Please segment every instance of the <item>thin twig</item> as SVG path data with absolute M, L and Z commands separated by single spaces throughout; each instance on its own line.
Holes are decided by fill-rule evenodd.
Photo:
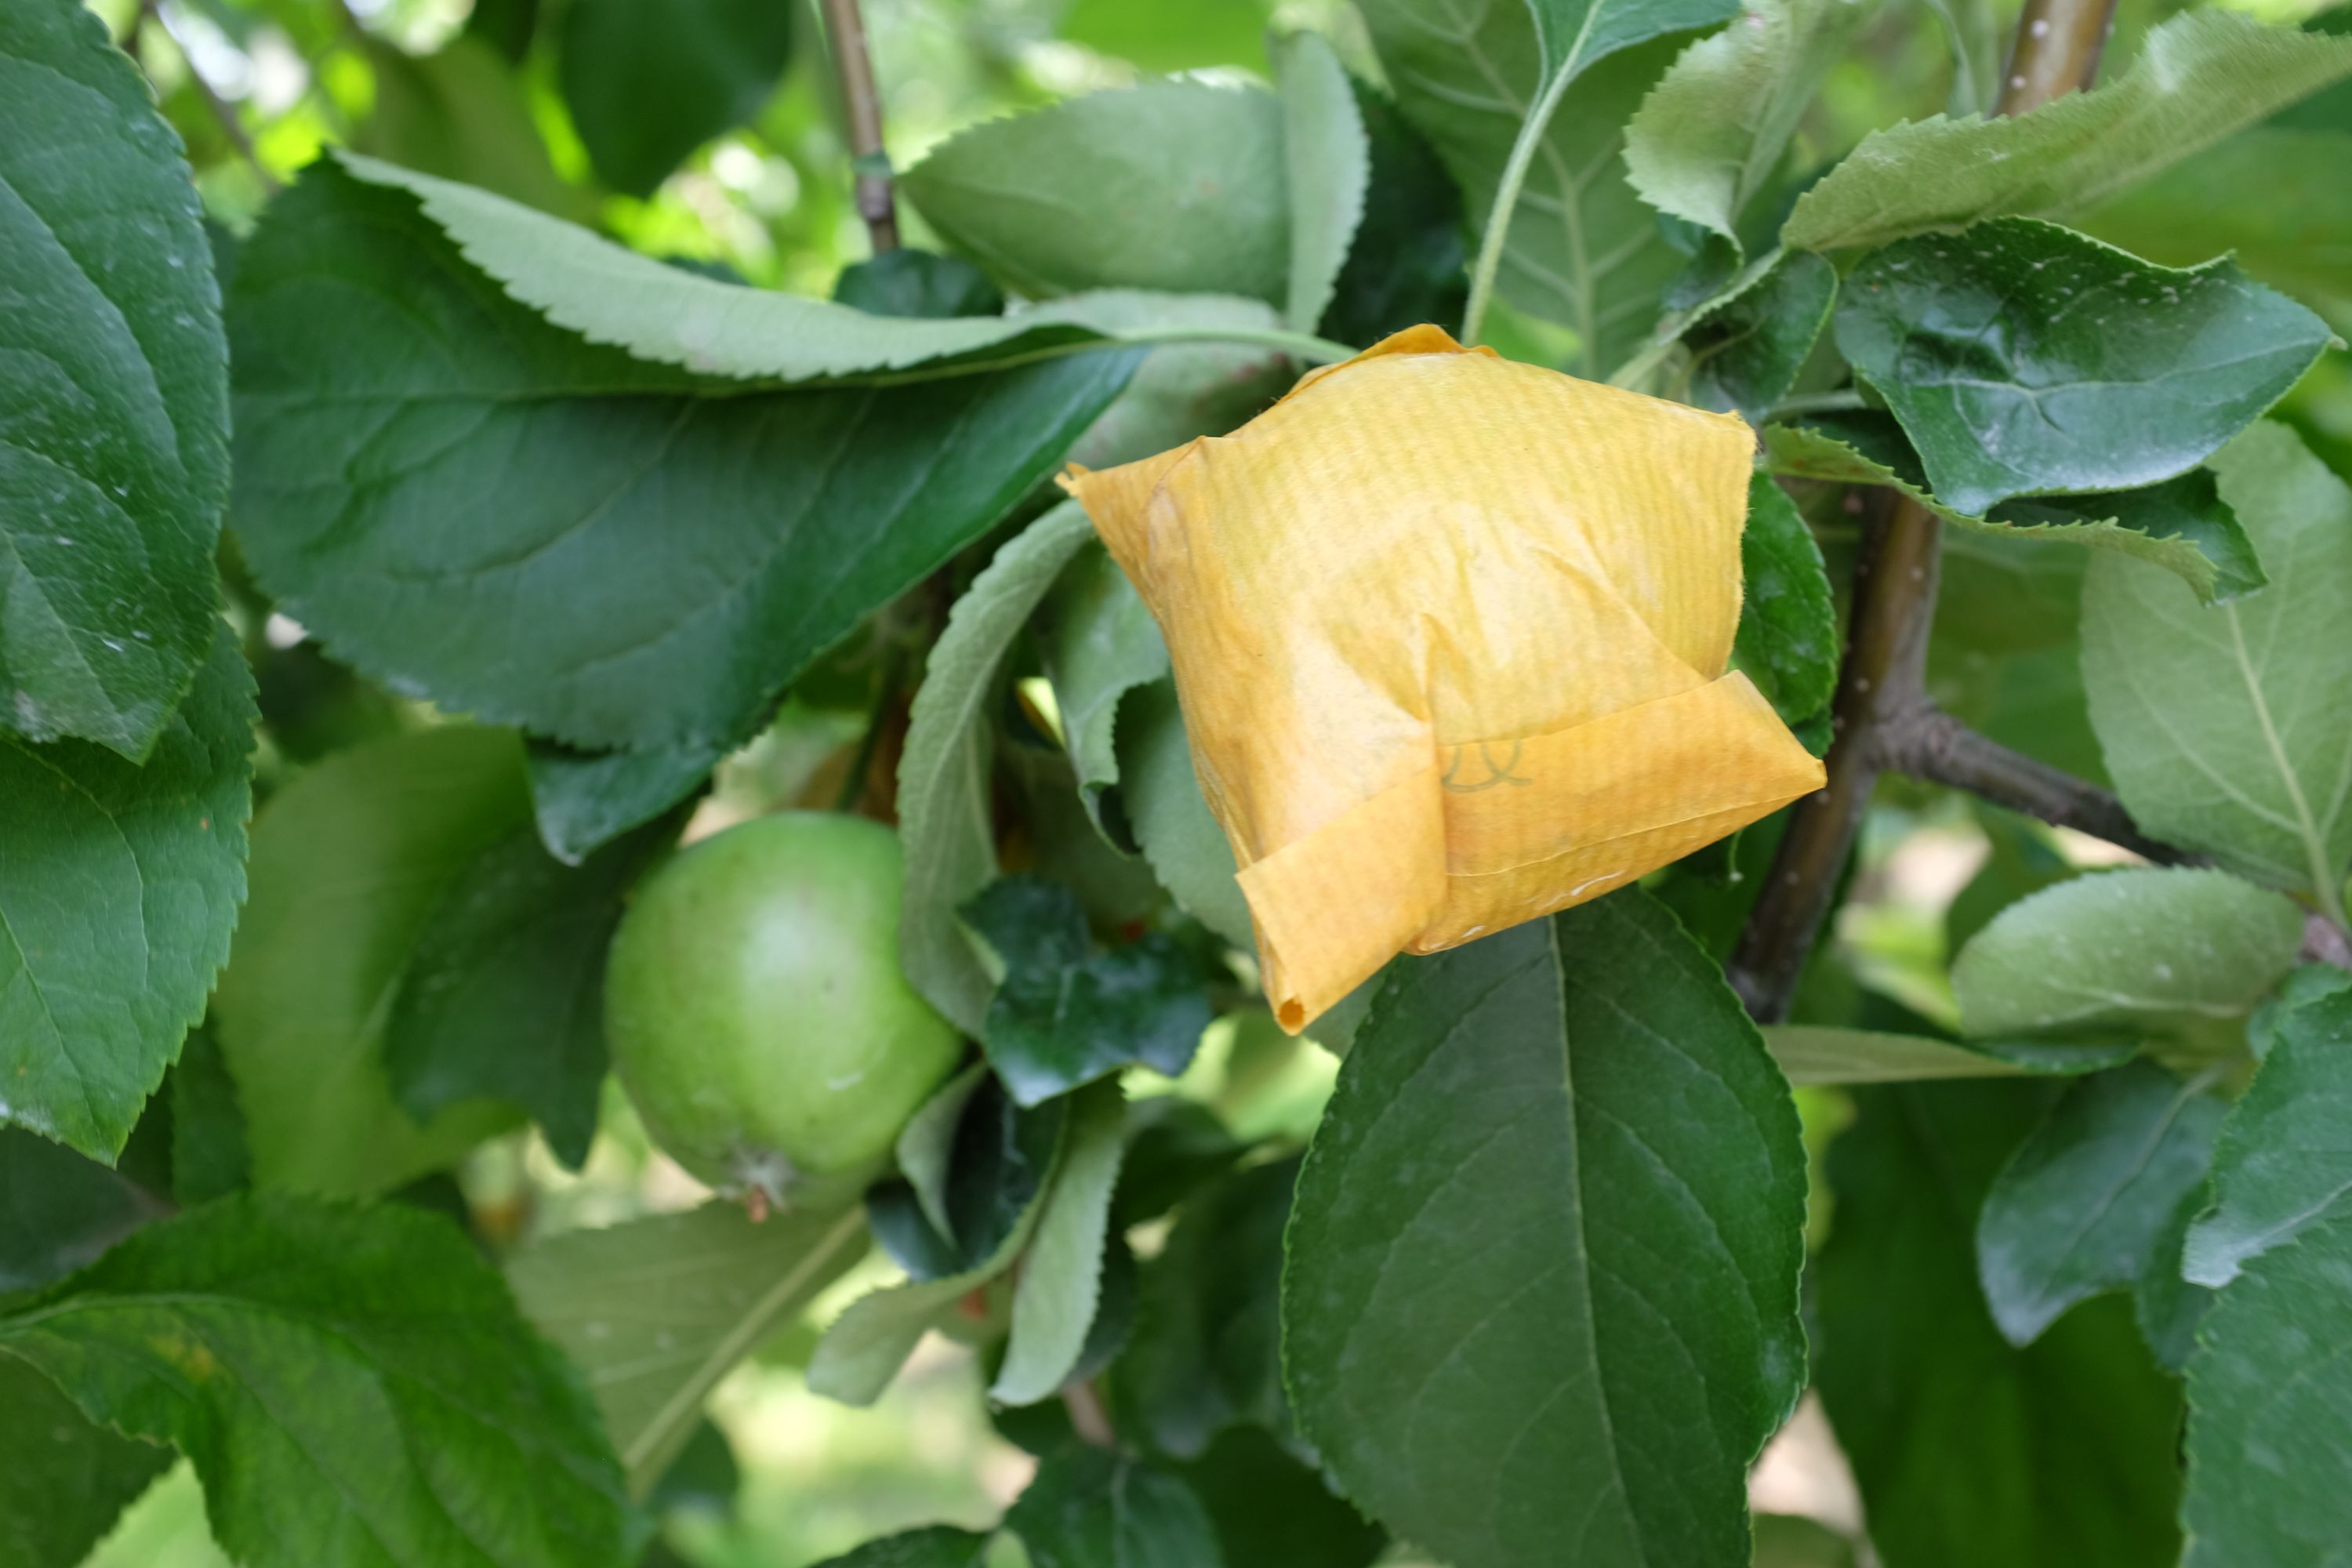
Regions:
M 1116 1447 L 1116 1432 L 1100 1394 L 1091 1383 L 1075 1382 L 1065 1385 L 1060 1392 L 1075 1434 L 1083 1442 L 1098 1448 Z
M 2159 865 L 2203 865 L 2205 858 L 2146 836 L 2112 793 L 1999 743 L 1930 706 L 1875 732 L 1874 753 L 1881 767 L 1923 780 L 1969 791 L 1988 802 L 2106 841 Z
M 857 208 L 868 229 L 872 249 L 877 255 L 898 248 L 899 243 L 893 190 L 885 151 L 882 112 L 858 0 L 823 0 L 823 10 L 843 101 L 856 167 L 855 193 Z

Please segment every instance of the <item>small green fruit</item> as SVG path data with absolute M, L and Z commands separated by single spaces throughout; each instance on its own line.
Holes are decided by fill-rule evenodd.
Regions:
M 689 1171 L 726 1193 L 759 1190 L 782 1205 L 813 1178 L 861 1176 L 887 1154 L 906 1121 L 958 1062 L 961 1038 L 906 982 L 898 958 L 901 855 L 896 834 L 872 821 L 835 814 L 793 813 L 754 819 L 690 847 L 650 878 L 637 892 L 614 937 L 605 984 L 606 1026 L 614 1066 L 654 1140 Z

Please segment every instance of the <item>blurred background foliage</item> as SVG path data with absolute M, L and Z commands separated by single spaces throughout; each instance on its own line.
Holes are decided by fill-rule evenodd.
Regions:
M 819 22 L 811 0 L 696 0 L 703 59 L 655 58 L 674 38 L 646 34 L 654 0 L 89 0 L 146 72 L 188 148 L 226 268 L 264 203 L 328 144 L 489 188 L 600 230 L 646 254 L 819 297 L 868 251 Z M 800 1325 L 721 1385 L 707 1428 L 672 1475 L 652 1563 L 723 1568 L 800 1568 L 889 1530 L 940 1520 L 987 1526 L 1024 1482 L 1033 1461 L 1013 1435 L 992 1428 L 972 1354 L 936 1338 L 877 1406 L 856 1411 L 808 1394 L 798 1373 L 815 1331 Z M 961 127 L 1162 71 L 1265 76 L 1267 30 L 1310 27 L 1330 36 L 1351 71 L 1379 79 L 1361 25 L 1342 0 L 866 0 L 893 163 L 903 169 Z M 2009 900 L 2116 855 L 2104 845 L 1895 780 L 1868 824 L 1852 897 L 1808 979 L 1799 1017 L 1947 1029 L 1958 1021 L 1946 963 L 1961 941 Z M 1945 706 L 2007 742 L 2037 752 L 2062 739 L 2083 746 L 2048 760 L 2096 778 L 2073 646 L 2079 552 L 1952 536 L 1930 678 Z M 704 1190 L 648 1146 L 625 1099 L 608 1083 L 599 1136 L 583 1170 L 567 1173 L 532 1132 L 485 1146 L 453 1186 L 415 1195 L 462 1208 L 488 1248 L 700 1202 Z M 1886 5 L 1860 47 L 1832 73 L 1798 136 L 1793 167 L 1824 165 L 1871 129 L 1940 112 L 1960 99 L 1952 39 L 2004 37 L 2016 0 L 1917 0 Z M 260 676 L 265 717 L 261 791 L 331 751 L 438 717 L 333 665 L 251 589 L 228 560 L 232 607 Z M 764 737 L 725 765 L 691 835 L 788 805 L 832 805 L 865 730 L 870 683 L 859 665 L 887 655 L 887 624 L 824 665 Z M 1224 1023 L 1183 1084 L 1131 1082 L 1133 1092 L 1185 1092 L 1213 1101 L 1237 1129 L 1299 1144 L 1313 1126 L 1334 1067 L 1319 1048 Z M 159 1481 L 89 1559 L 90 1568 L 212 1568 L 225 1561 L 209 1542 L 200 1494 L 184 1463 Z M 1704 942 L 1727 952 L 1771 842 L 1759 828 L 1675 870 L 1658 889 Z M 1846 1523 L 1857 1506 L 1816 1418 L 1759 1467 L 1759 1508 Z M 2329 353 L 2281 411 L 2339 471 L 2352 474 L 2352 355 Z M 1498 312 L 1490 338 L 1518 358 L 1559 358 L 1558 330 Z M 2116 72 L 2171 0 L 2124 0 L 2106 69 Z M 1801 1090 L 1814 1161 L 1852 1110 L 1839 1090 Z M 817 1321 L 891 1272 L 878 1254 L 826 1293 Z M 2304 0 L 2239 0 L 2237 7 L 2291 23 L 2319 8 Z M 1855 536 L 1851 518 L 1812 517 L 1833 559 Z M 938 247 L 918 213 L 900 207 L 908 244 Z M 1817 1179 L 1811 1231 L 1817 1245 L 1830 1219 Z

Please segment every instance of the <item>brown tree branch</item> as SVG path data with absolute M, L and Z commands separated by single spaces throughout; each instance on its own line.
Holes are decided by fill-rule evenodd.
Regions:
M 1916 761 L 1960 767 L 1963 757 L 1987 784 L 2027 786 L 2030 775 L 1994 761 L 2030 762 L 1984 742 L 1977 747 L 1926 722 L 1933 710 L 1924 692 L 1924 654 L 1936 604 L 1940 524 L 1934 515 L 1905 498 L 1884 506 L 1866 532 L 1856 576 L 1847 647 L 1832 706 L 1834 731 L 1824 788 L 1794 806 L 1770 869 L 1727 972 L 1731 984 L 1758 1021 L 1770 1023 L 1784 1018 L 1800 976 L 1828 911 L 1881 768 Z M 2017 114 L 2091 84 L 2116 0 L 2027 0 L 1997 113 Z M 2080 795 L 2061 803 L 2063 791 L 2044 771 L 2029 780 L 2053 805 L 2087 805 Z
M 2074 829 L 2131 851 L 2154 863 L 2168 865 L 2203 864 L 2203 858 L 2142 834 L 2116 797 L 2095 784 L 2001 745 L 1930 705 L 1876 733 L 1874 750 L 1882 767 L 1929 782 L 1967 790 L 1991 803 L 2062 827 Z
M 856 161 L 855 196 L 857 208 L 868 229 L 873 250 L 877 256 L 899 247 L 892 182 L 887 171 L 882 110 L 858 0 L 823 0 L 823 12 L 843 101 L 853 155 Z

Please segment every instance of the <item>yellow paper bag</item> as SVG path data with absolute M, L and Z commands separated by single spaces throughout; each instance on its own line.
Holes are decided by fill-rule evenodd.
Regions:
M 1064 478 L 1163 629 L 1206 802 L 1230 838 L 1256 929 L 1265 989 L 1282 1026 L 1296 1033 L 1399 952 L 1433 952 L 1604 894 L 1822 785 L 1823 772 L 1742 674 L 1725 674 L 1742 602 L 1739 552 L 1753 441 L 1744 422 L 1505 360 L 1423 325 L 1311 374 L 1244 428 L 1112 469 Z

